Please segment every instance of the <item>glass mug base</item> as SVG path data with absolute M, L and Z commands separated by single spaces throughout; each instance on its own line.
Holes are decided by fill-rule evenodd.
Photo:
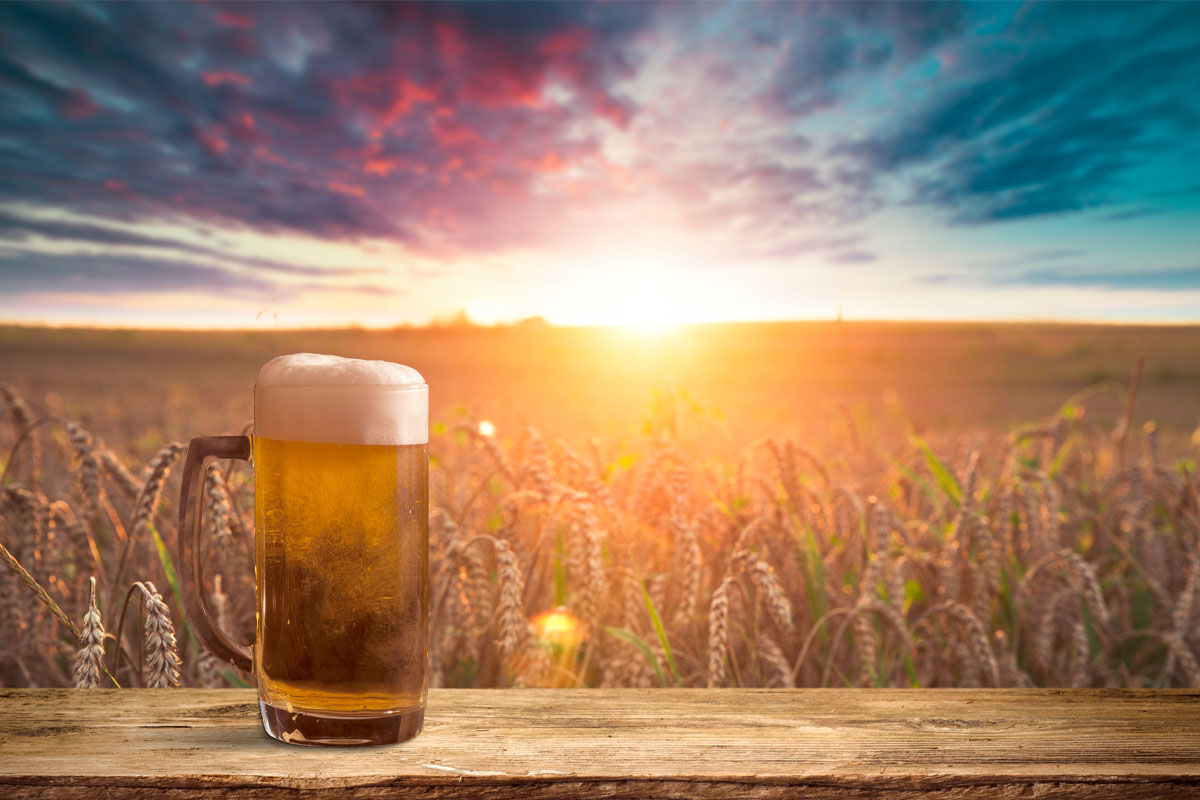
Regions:
M 259 704 L 264 728 L 271 737 L 287 744 L 317 746 L 359 746 L 392 744 L 412 739 L 422 730 L 425 711 L 424 705 L 418 708 L 382 715 L 331 715 L 287 710 L 268 704 L 260 699 Z

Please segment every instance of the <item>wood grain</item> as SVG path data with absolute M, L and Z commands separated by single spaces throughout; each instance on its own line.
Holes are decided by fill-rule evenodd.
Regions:
M 403 745 L 335 750 L 293 747 L 270 740 L 261 729 L 253 690 L 0 690 L 0 797 L 296 797 L 296 790 L 337 797 L 626 798 L 881 798 L 1039 797 L 1122 798 L 1200 797 L 1200 691 L 1017 690 L 433 690 L 423 735 Z

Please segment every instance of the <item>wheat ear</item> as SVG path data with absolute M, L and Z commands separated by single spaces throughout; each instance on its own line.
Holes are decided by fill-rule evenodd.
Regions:
M 762 633 L 759 637 L 758 644 L 758 653 L 764 664 L 770 668 L 773 674 L 765 683 L 768 687 L 773 684 L 780 687 L 787 688 L 793 688 L 792 666 L 787 660 L 777 642 L 766 633 Z
M 500 633 L 499 646 L 503 655 L 512 656 L 522 650 L 528 638 L 529 624 L 523 612 L 522 599 L 524 580 L 517 557 L 508 542 L 502 539 L 494 540 L 499 587 L 498 612 Z
M 768 615 L 777 628 L 785 634 L 794 633 L 795 629 L 791 604 L 771 566 L 757 554 L 746 551 L 742 556 L 747 566 L 751 579 L 758 588 L 764 600 Z
M 727 576 L 713 594 L 709 614 L 709 648 L 708 687 L 723 686 L 726 681 L 726 666 L 725 662 L 728 649 L 729 596 L 735 580 L 732 576 Z
M 99 459 L 110 476 L 130 499 L 135 499 L 139 495 L 140 487 L 135 477 L 115 453 L 107 449 L 100 451 Z
M 232 542 L 232 534 L 229 521 L 229 505 L 224 485 L 224 480 L 219 468 L 215 463 L 208 467 L 205 483 L 205 501 L 204 522 L 211 532 L 213 544 L 219 554 L 227 552 Z
M 165 688 L 179 685 L 180 663 L 174 628 L 168 608 L 152 582 L 147 581 L 140 584 L 146 603 L 146 617 L 144 625 L 145 640 L 147 652 L 146 663 L 150 673 L 148 683 L 148 688 Z
M 104 642 L 105 632 L 96 601 L 96 579 L 92 576 L 89 580 L 89 607 L 83 621 L 80 638 L 80 644 L 76 654 L 74 681 L 74 688 L 95 688 L 98 684 L 104 656 Z
M 184 445 L 172 442 L 160 450 L 150 462 L 146 480 L 138 496 L 131 528 L 131 538 L 135 539 L 149 528 L 158 507 L 164 485 L 169 472 L 176 459 L 186 449 Z
M 554 489 L 551 474 L 551 465 L 547 448 L 539 432 L 531 426 L 528 430 L 528 452 L 525 462 L 522 466 L 522 477 L 528 479 L 543 501 L 548 502 L 554 497 Z
M 100 504 L 100 466 L 95 454 L 93 438 L 89 433 L 73 422 L 68 422 L 66 427 L 69 439 L 74 450 L 79 464 L 79 471 L 83 500 L 81 511 L 81 518 L 89 522 L 93 520 Z

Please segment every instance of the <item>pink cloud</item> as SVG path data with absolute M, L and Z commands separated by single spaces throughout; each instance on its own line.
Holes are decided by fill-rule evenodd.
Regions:
M 205 84 L 209 86 L 232 85 L 249 86 L 252 82 L 250 77 L 243 74 L 231 71 L 202 72 L 202 78 Z
M 61 108 L 64 118 L 75 120 L 86 119 L 94 116 L 99 112 L 100 108 L 86 91 L 79 89 L 70 89 L 61 104 Z
M 202 129 L 197 132 L 197 137 L 206 150 L 213 155 L 222 155 L 228 150 L 228 142 L 219 126 L 215 126 L 212 128 L 206 129 Z
M 219 24 L 239 28 L 247 29 L 253 27 L 255 23 L 255 19 L 249 15 L 223 10 L 218 12 L 216 19 Z
M 328 189 L 342 194 L 361 198 L 365 196 L 364 190 L 359 186 L 342 182 L 337 180 L 333 180 L 328 183 Z

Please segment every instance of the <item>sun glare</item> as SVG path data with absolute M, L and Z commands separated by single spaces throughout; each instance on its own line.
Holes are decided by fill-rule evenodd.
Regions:
M 660 336 L 674 331 L 685 324 L 709 321 L 719 309 L 713 307 L 715 291 L 700 279 L 700 271 L 683 266 L 689 261 L 660 252 L 632 254 L 625 252 L 606 259 L 580 265 L 573 278 L 561 285 L 561 294 L 553 299 L 553 321 L 559 324 L 608 326 L 640 336 Z
M 641 335 L 660 335 L 674 329 L 683 321 L 688 309 L 672 302 L 670 280 L 662 269 L 649 272 L 639 272 L 630 275 L 621 288 L 622 297 L 613 304 L 611 324 Z

